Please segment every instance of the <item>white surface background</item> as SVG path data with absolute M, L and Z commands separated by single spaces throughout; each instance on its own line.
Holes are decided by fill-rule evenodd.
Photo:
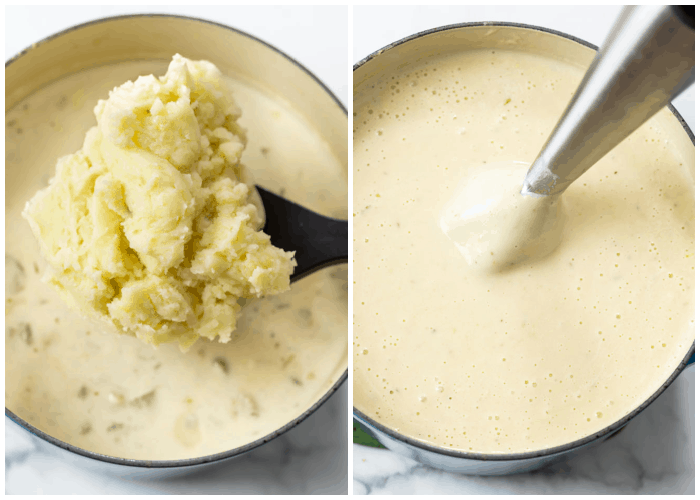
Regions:
M 611 494 L 694 493 L 694 463 L 695 367 L 685 370 L 674 384 L 649 408 L 633 421 L 615 438 L 591 450 L 587 450 L 564 462 L 534 473 L 503 477 L 479 478 L 441 472 L 390 452 L 357 445 L 353 445 L 353 491 L 357 494 L 432 494 L 436 493 L 449 494 Z M 533 7 L 513 6 L 405 7 L 382 7 L 358 6 L 353 9 L 353 62 L 357 62 L 377 50 L 404 37 L 428 29 L 462 22 L 505 21 L 536 25 L 568 33 L 600 47 L 620 8 L 612 6 L 584 7 L 563 6 Z M 694 131 L 694 85 L 673 102 Z
M 177 493 L 184 494 L 207 493 L 265 493 L 269 494 L 300 493 L 347 493 L 348 391 L 345 383 L 342 389 L 305 422 L 284 436 L 216 470 L 190 475 L 183 479 L 150 481 L 125 480 L 84 471 L 72 464 L 56 460 L 45 448 L 12 425 L 5 425 L 5 492 L 11 494 L 54 494 Z M 324 82 L 347 107 L 348 100 L 348 79 L 350 71 L 348 56 L 348 7 L 217 7 L 213 10 L 181 6 L 94 7 L 90 6 L 68 7 L 6 7 L 5 58 L 10 58 L 33 43 L 64 29 L 90 20 L 113 15 L 140 13 L 169 13 L 204 18 L 237 28 L 266 41 L 300 62 Z

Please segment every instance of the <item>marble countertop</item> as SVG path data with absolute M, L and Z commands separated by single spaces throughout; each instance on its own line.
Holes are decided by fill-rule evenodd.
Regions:
M 46 447 L 50 446 L 30 436 L 11 423 L 5 423 L 5 494 L 152 494 L 263 493 L 268 494 L 305 493 L 346 494 L 348 490 L 348 392 L 346 383 L 328 402 L 299 426 L 276 440 L 242 457 L 215 469 L 191 474 L 179 479 L 139 481 L 94 474 L 55 458 Z M 45 37 L 74 25 L 102 17 L 135 13 L 170 13 L 205 18 L 241 29 L 279 48 L 302 63 L 320 78 L 347 107 L 349 77 L 347 7 L 220 7 L 214 12 L 191 6 L 103 6 L 55 7 L 43 6 L 38 12 L 35 6 L 6 7 L 6 59 Z
M 474 477 L 436 470 L 384 449 L 353 445 L 353 494 L 695 494 L 694 479 L 695 366 L 685 370 L 669 389 L 618 435 L 596 447 L 582 451 L 566 460 L 532 473 L 498 477 Z M 621 7 L 609 6 L 587 7 L 566 6 L 532 7 L 511 6 L 417 7 L 365 7 L 353 8 L 353 62 L 358 61 L 380 48 L 401 38 L 430 28 L 463 22 L 495 21 L 516 22 L 546 27 L 571 34 L 600 46 Z M 672 102 L 694 131 L 694 85 Z
M 694 434 L 695 408 L 695 366 L 685 370 L 673 384 L 649 407 L 613 438 L 594 447 L 581 451 L 565 460 L 531 473 L 497 477 L 477 477 L 439 471 L 384 449 L 353 445 L 353 494 L 360 494 L 631 494 L 695 494 Z
M 213 468 L 195 472 L 183 477 L 166 479 L 128 479 L 92 472 L 65 461 L 57 459 L 50 449 L 51 445 L 32 436 L 14 424 L 5 422 L 5 494 L 257 494 L 346 494 L 348 490 L 348 391 L 346 382 L 333 396 L 312 415 L 294 429 L 265 445 L 239 458 Z

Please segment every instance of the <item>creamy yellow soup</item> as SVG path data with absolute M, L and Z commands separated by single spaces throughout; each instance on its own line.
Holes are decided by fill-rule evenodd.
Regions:
M 184 355 L 173 343 L 154 348 L 133 337 L 102 332 L 68 308 L 40 278 L 46 265 L 28 224 L 20 215 L 27 201 L 53 177 L 57 157 L 79 150 L 86 132 L 94 123 L 93 106 L 115 86 L 144 74 L 164 74 L 168 62 L 138 62 L 95 68 L 56 82 L 31 95 L 6 113 L 6 330 L 5 391 L 6 407 L 47 434 L 84 449 L 121 458 L 160 460 L 189 458 L 225 451 L 261 438 L 302 414 L 331 388 L 347 367 L 347 265 L 328 268 L 299 281 L 283 294 L 249 302 L 243 307 L 235 334 L 227 345 L 201 339 Z M 240 123 L 248 129 L 248 144 L 242 158 L 257 183 L 325 215 L 346 218 L 347 208 L 346 160 L 336 157 L 323 139 L 290 104 L 260 91 L 247 81 L 231 80 L 236 101 L 243 113 Z
M 354 106 L 354 214 L 353 370 L 355 407 L 378 422 L 412 438 L 447 449 L 494 454 L 524 452 L 565 444 L 596 432 L 622 418 L 651 396 L 678 366 L 694 340 L 694 159 L 687 135 L 669 110 L 663 110 L 605 157 L 562 195 L 560 211 L 564 221 L 550 249 L 533 259 L 512 259 L 485 269 L 465 246 L 468 236 L 450 236 L 449 207 L 470 205 L 457 192 L 473 196 L 494 186 L 472 184 L 482 182 L 518 184 L 546 140 L 584 74 L 584 68 L 528 52 L 478 49 L 421 58 L 356 88 Z M 485 217 L 485 233 L 504 230 L 507 217 Z

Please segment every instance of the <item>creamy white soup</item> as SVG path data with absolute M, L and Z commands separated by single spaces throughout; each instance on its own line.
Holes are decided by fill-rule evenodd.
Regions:
M 546 217 L 523 224 L 506 213 L 493 212 L 462 234 L 452 218 L 487 193 L 515 198 L 509 210 L 530 210 L 529 202 L 515 199 L 529 164 L 535 159 L 585 72 L 584 68 L 527 52 L 480 49 L 421 58 L 356 88 L 354 106 L 354 231 L 353 354 L 354 404 L 363 413 L 403 435 L 446 449 L 496 454 L 538 450 L 571 442 L 603 429 L 635 409 L 661 386 L 683 359 L 694 339 L 694 157 L 688 136 L 668 109 L 661 111 L 568 188 Z M 555 239 L 538 243 L 543 250 L 532 258 L 496 251 L 503 240 L 530 243 L 544 225 Z

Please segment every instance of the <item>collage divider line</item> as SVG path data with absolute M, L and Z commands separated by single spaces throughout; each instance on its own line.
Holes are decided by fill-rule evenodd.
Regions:
M 348 495 L 352 495 L 353 481 L 353 419 L 352 415 L 353 389 L 353 358 L 352 353 L 353 327 L 353 278 L 353 208 L 353 112 L 354 108 L 353 97 L 353 73 L 351 69 L 354 61 L 353 52 L 354 27 L 353 12 L 353 3 L 348 3 L 348 60 L 350 71 L 348 71 L 348 167 L 348 216 L 349 220 L 348 237 L 348 353 L 348 409 L 349 413 L 348 422 Z

